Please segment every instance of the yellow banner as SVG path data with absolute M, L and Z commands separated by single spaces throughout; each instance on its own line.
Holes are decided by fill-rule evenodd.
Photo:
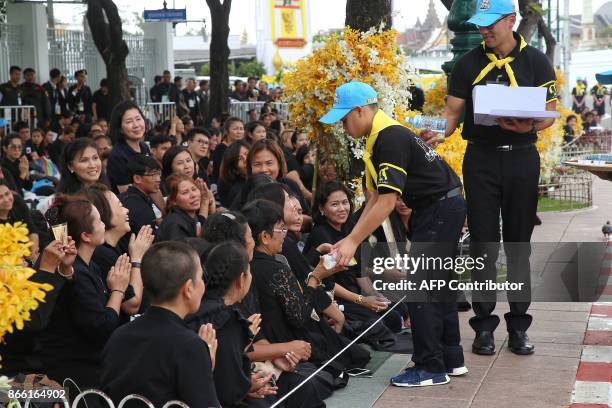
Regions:
M 296 17 L 296 9 L 280 9 L 280 38 L 291 39 L 298 38 L 297 30 Z

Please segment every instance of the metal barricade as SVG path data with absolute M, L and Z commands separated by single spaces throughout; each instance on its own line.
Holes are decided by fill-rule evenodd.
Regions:
M 250 110 L 255 109 L 257 113 L 257 117 L 259 117 L 261 113 L 262 108 L 266 102 L 260 101 L 256 102 L 240 101 L 231 100 L 230 105 L 229 112 L 231 116 L 237 117 L 246 123 L 246 122 L 250 121 L 248 113 Z M 275 109 L 279 114 L 281 119 L 285 120 L 289 119 L 288 104 L 279 102 L 272 102 L 271 105 L 272 109 Z
M 150 102 L 145 105 L 144 112 L 145 117 L 150 121 L 153 126 L 155 126 L 160 123 L 163 123 L 168 120 L 171 120 L 174 115 L 176 115 L 176 106 L 175 102 Z
M 11 132 L 16 122 L 26 122 L 31 130 L 37 126 L 36 109 L 33 105 L 17 105 L 15 106 L 0 106 L 0 119 L 3 123 L 0 127 L 5 135 Z

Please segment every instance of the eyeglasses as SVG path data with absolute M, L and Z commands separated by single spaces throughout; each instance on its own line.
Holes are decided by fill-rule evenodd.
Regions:
M 208 145 L 209 143 L 209 141 L 207 140 L 203 140 L 203 139 L 201 140 L 195 140 L 195 142 L 201 145 Z
M 288 230 L 287 228 L 283 223 L 280 228 L 281 229 L 273 229 L 274 232 L 279 232 L 283 234 L 287 234 Z
M 155 171 L 151 172 L 143 173 L 142 176 L 144 176 L 157 177 L 155 176 L 161 177 L 161 172 L 159 171 Z
M 8 146 L 9 149 L 20 150 L 21 150 L 23 146 L 21 145 L 16 145 L 12 144 Z

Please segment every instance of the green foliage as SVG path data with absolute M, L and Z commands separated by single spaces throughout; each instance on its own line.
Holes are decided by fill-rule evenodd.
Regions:
M 255 60 L 243 63 L 237 66 L 231 62 L 228 63 L 228 75 L 231 76 L 247 77 L 252 76 L 260 78 L 261 76 L 266 74 L 263 64 Z M 203 76 L 210 76 L 210 64 L 206 63 L 200 68 L 199 74 Z
M 238 76 L 245 77 L 251 77 L 249 76 L 260 78 L 261 76 L 266 74 L 265 68 L 261 62 L 254 60 L 242 63 L 238 67 L 236 71 Z
M 208 63 L 204 63 L 206 64 L 203 64 L 199 72 L 200 75 L 205 76 L 209 76 L 210 74 L 210 64 Z

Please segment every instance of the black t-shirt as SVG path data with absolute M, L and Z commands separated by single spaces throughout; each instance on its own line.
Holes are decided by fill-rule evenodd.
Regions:
M 461 185 L 460 179 L 437 152 L 419 137 L 406 128 L 395 124 L 380 131 L 373 150 L 373 163 L 378 173 L 377 180 L 377 189 L 380 194 L 396 192 L 401 194 L 404 201 L 408 207 L 414 208 L 437 195 L 441 195 Z
M 292 171 L 296 171 L 299 169 L 299 165 L 295 156 L 292 151 L 285 146 L 282 146 L 282 150 L 284 155 L 287 166 L 287 173 L 288 173 Z
M 113 335 L 104 349 L 102 357 L 102 375 L 97 388 L 104 390 L 116 404 L 128 394 L 137 394 L 145 396 L 156 406 L 161 406 L 170 400 L 179 400 L 191 407 L 220 407 L 216 392 L 210 355 L 207 344 L 195 333 L 187 327 L 183 319 L 171 311 L 160 307 L 151 306 L 144 315 L 118 329 Z M 129 408 L 143 406 L 140 402 L 129 401 L 125 406 Z
M 199 114 L 200 109 L 199 104 L 200 106 L 200 98 L 197 92 L 194 91 L 190 93 L 187 89 L 183 89 L 179 95 L 180 101 L 185 104 L 189 111 L 184 113 L 188 113 L 194 122 Z
M 101 90 L 97 90 L 93 95 L 93 101 L 96 105 L 96 111 L 98 119 L 103 119 L 110 120 L 111 111 L 112 111 L 111 99 L 109 94 L 103 94 Z
M 493 145 L 526 144 L 535 142 L 537 138 L 536 133 L 523 134 L 507 131 L 498 126 L 488 126 L 474 125 L 474 120 L 472 92 L 474 88 L 473 82 L 484 68 L 491 62 L 485 54 L 494 52 L 482 45 L 468 52 L 458 60 L 453 69 L 447 94 L 462 99 L 466 101 L 464 126 L 462 133 L 464 139 Z M 515 32 L 514 36 L 518 44 L 508 56 L 516 58 L 510 64 L 517 82 L 519 86 L 536 87 L 547 87 L 547 103 L 557 99 L 555 82 L 556 76 L 553 68 L 545 54 L 528 45 L 521 50 L 521 38 Z M 508 75 L 505 68 L 500 69 L 494 68 L 476 85 L 485 85 L 489 82 L 494 82 L 499 78 L 500 82 L 510 83 Z

